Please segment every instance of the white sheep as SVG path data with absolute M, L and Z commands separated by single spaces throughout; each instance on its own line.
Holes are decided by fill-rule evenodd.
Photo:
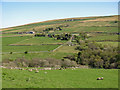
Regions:
M 29 69 L 27 70 L 31 72 L 32 70 L 33 69 Z
M 98 76 L 97 80 L 101 80 L 100 76 L 99 78 Z
M 35 73 L 38 73 L 40 71 L 36 70 Z
M 43 72 L 46 74 L 47 74 L 47 72 Z
M 103 77 L 101 77 L 101 80 L 103 80 Z

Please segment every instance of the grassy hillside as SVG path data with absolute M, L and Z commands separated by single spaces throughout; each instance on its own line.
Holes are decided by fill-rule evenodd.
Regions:
M 48 21 L 29 24 L 15 27 L 3 29 L 3 32 L 14 32 L 19 31 L 17 32 L 24 31 L 29 31 L 33 30 L 34 27 L 35 31 L 41 31 L 46 28 L 49 27 L 56 27 L 56 26 L 69 24 L 70 27 L 66 27 L 69 28 L 71 28 L 72 26 L 73 31 L 75 31 L 73 30 L 82 26 L 83 28 L 84 26 L 87 27 L 97 26 L 99 27 L 112 26 L 116 26 L 119 24 L 115 23 L 114 22 L 118 20 L 118 16 L 107 16 L 105 17 L 94 17 L 80 18 L 71 18 L 56 20 L 52 20 Z M 73 19 L 73 21 L 68 21 L 66 20 L 71 20 Z
M 71 62 L 74 61 L 73 63 L 77 63 L 78 62 L 74 60 L 82 59 L 79 58 L 79 55 L 81 55 L 83 60 L 84 60 L 83 64 L 87 65 L 89 65 L 85 63 L 89 61 L 89 58 L 91 58 L 92 63 L 96 65 L 96 66 L 102 63 L 105 64 L 105 67 L 113 67 L 117 64 L 112 61 L 112 60 L 116 60 L 117 62 L 115 55 L 117 55 L 116 46 L 117 48 L 119 43 L 118 36 L 119 38 L 118 27 L 118 18 L 117 14 L 116 16 L 103 16 L 93 17 L 71 18 L 61 19 L 55 20 L 51 20 L 47 21 L 28 24 L 14 27 L 6 28 L 2 29 L 2 34 L 0 38 L 2 38 L 2 61 L 6 63 L 10 61 L 10 65 L 14 64 L 11 62 L 18 60 L 18 65 L 18 66 L 22 63 L 19 60 L 23 59 L 28 60 L 25 62 L 29 61 L 38 62 L 33 60 L 45 60 L 49 59 L 58 60 L 65 62 L 68 58 L 72 60 Z M 3 71 L 2 78 L 4 79 L 2 80 L 3 84 L 2 83 L 3 88 L 118 88 L 118 69 L 78 69 L 72 70 L 73 69 L 57 70 L 42 70 L 38 72 L 40 73 L 35 73 L 35 71 L 29 72 L 28 70 L 6 69 L 2 69 Z M 69 39 L 67 40 L 63 39 L 63 36 L 67 34 L 71 35 Z M 46 36 L 35 37 L 35 34 L 43 34 Z M 104 77 L 104 80 L 97 80 L 96 81 L 97 77 Z M 36 33 L 34 34 L 28 34 L 25 32 L 33 31 Z M 87 38 L 83 39 L 82 35 L 86 35 Z M 49 36 L 54 34 L 55 38 L 51 37 Z M 43 64 L 45 63 L 46 65 L 51 63 L 42 62 Z M 72 38 L 76 38 L 75 39 L 72 42 Z M 66 64 L 70 64 L 69 60 Z M 26 55 L 25 51 L 29 52 Z M 71 37 L 75 35 L 76 37 L 77 38 L 73 37 Z M 91 44 L 94 40 L 95 43 Z M 99 46 L 95 46 L 97 43 Z M 66 63 L 60 63 L 62 65 Z M 104 68 L 103 65 L 100 67 Z M 59 39 L 59 37 L 62 38 L 62 39 Z M 77 41 L 76 39 L 78 39 L 78 43 Z M 92 49 L 90 49 L 90 45 Z M 82 49 L 83 51 L 79 51 Z M 78 53 L 82 52 L 82 54 Z M 105 49 L 104 47 L 105 44 Z M 111 64 L 110 62 L 111 59 Z M 102 62 L 104 61 L 105 63 Z M 3 64 L 6 65 L 8 64 Z M 44 73 L 47 72 L 46 74 Z
M 2 51 L 5 52 L 22 52 L 26 51 L 30 52 L 35 51 L 41 51 L 52 50 L 59 46 L 60 45 L 44 45 L 44 46 L 41 44 L 62 44 L 66 43 L 66 41 L 58 40 L 52 39 L 54 38 L 40 37 L 34 37 L 34 35 L 30 34 L 18 34 L 16 33 L 23 32 L 34 31 L 37 33 L 42 32 L 47 28 L 53 28 L 53 30 L 48 31 L 47 34 L 51 34 L 51 33 L 55 34 L 55 33 L 59 34 L 64 33 L 79 34 L 80 32 L 84 33 L 83 32 L 87 33 L 89 42 L 90 41 L 100 41 L 97 43 L 100 43 L 104 45 L 106 44 L 117 47 L 118 45 L 118 35 L 115 33 L 118 33 L 118 16 L 101 16 L 97 17 L 91 17 L 73 18 L 69 18 L 56 20 L 52 20 L 41 22 L 33 23 L 20 26 L 13 27 L 9 28 L 2 29 L 2 47 L 3 47 Z M 63 46 L 56 51 L 54 52 L 61 52 L 65 53 L 78 52 L 75 50 L 75 46 L 71 47 L 67 46 Z M 55 28 L 61 26 L 61 29 L 63 30 L 55 30 Z M 30 45 L 31 46 L 26 46 L 26 45 Z M 4 59 L 4 54 L 3 57 Z M 27 48 L 28 47 L 30 48 Z
M 3 82 L 2 87 L 5 88 L 19 88 L 17 87 L 24 88 L 118 88 L 118 70 L 113 70 L 95 69 L 78 69 L 74 70 L 70 69 L 64 70 L 42 70 L 38 73 L 35 73 L 35 71 L 30 72 L 26 70 L 15 70 L 3 69 L 3 74 L 2 79 L 3 77 Z M 97 77 L 104 77 L 104 80 L 97 80 L 96 81 Z M 45 73 L 46 72 L 48 73 Z

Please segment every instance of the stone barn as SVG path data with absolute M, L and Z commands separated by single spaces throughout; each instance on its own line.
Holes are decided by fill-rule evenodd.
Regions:
M 27 33 L 29 34 L 35 34 L 35 32 L 34 31 L 30 31 L 30 32 Z

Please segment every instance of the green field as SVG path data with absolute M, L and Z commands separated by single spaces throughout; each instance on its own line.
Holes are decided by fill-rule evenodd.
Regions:
M 3 47 L 2 51 L 5 52 L 22 52 L 29 51 L 27 52 L 38 51 L 49 51 L 54 49 L 58 47 L 60 45 L 34 45 L 30 46 L 3 46 L 2 49 Z
M 23 71 L 19 70 L 15 70 L 3 69 L 3 73 L 2 78 L 3 78 L 2 85 L 3 88 L 19 88 L 17 87 L 24 88 L 118 88 L 118 70 L 110 69 L 112 70 L 106 69 L 79 69 L 73 70 L 69 69 L 63 70 L 47 70 L 39 71 L 39 73 L 35 73 L 35 71 L 30 72 L 25 70 Z M 97 80 L 96 81 L 97 77 L 104 77 L 104 80 Z M 47 72 L 46 74 L 44 73 Z
M 63 52 L 59 52 L 55 51 L 57 52 L 45 52 L 33 53 L 35 52 L 31 53 L 28 52 L 28 54 L 24 54 L 24 52 L 18 53 L 14 53 L 13 51 L 13 54 L 6 53 L 4 54 L 3 52 L 2 57 L 3 55 L 2 60 L 8 60 L 6 59 L 13 60 L 17 60 L 15 59 L 24 57 L 29 60 L 31 60 L 35 58 L 43 59 L 52 58 L 56 59 L 60 59 L 68 55 L 73 55 L 73 53 L 66 52 L 68 53 Z
M 20 37 L 3 37 L 2 40 L 3 41 L 2 44 L 2 51 L 5 52 L 20 52 L 29 51 L 27 52 L 32 51 L 49 51 L 54 49 L 58 47 L 60 45 L 55 45 L 57 44 L 61 44 L 65 42 L 66 41 L 56 40 L 52 39 L 54 38 L 39 37 L 33 37 L 35 38 L 28 36 L 23 36 L 25 37 L 18 36 Z M 52 45 L 40 45 L 42 44 L 54 44 Z
M 88 40 L 93 40 L 97 41 L 104 40 L 114 40 L 112 41 L 118 40 L 118 35 L 103 35 L 99 36 L 101 35 L 97 36 L 98 35 L 88 38 Z
M 30 38 L 16 43 L 11 44 L 14 45 L 34 45 L 47 44 L 62 44 L 66 41 L 56 40 L 52 39 L 54 38 L 41 37 L 32 37 L 34 38 Z
M 120 42 L 96 42 L 103 45 L 109 45 L 114 47 L 118 47 L 119 43 Z

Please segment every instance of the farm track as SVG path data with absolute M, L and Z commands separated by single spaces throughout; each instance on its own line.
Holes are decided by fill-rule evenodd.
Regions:
M 68 43 L 69 41 L 70 43 L 73 37 L 71 37 L 70 40 L 56 48 L 56 49 L 53 50 L 53 52 L 60 48 L 64 45 Z
M 60 46 L 56 48 L 53 50 L 52 49 L 53 52 L 57 50 L 58 49 L 64 45 L 60 45 Z

